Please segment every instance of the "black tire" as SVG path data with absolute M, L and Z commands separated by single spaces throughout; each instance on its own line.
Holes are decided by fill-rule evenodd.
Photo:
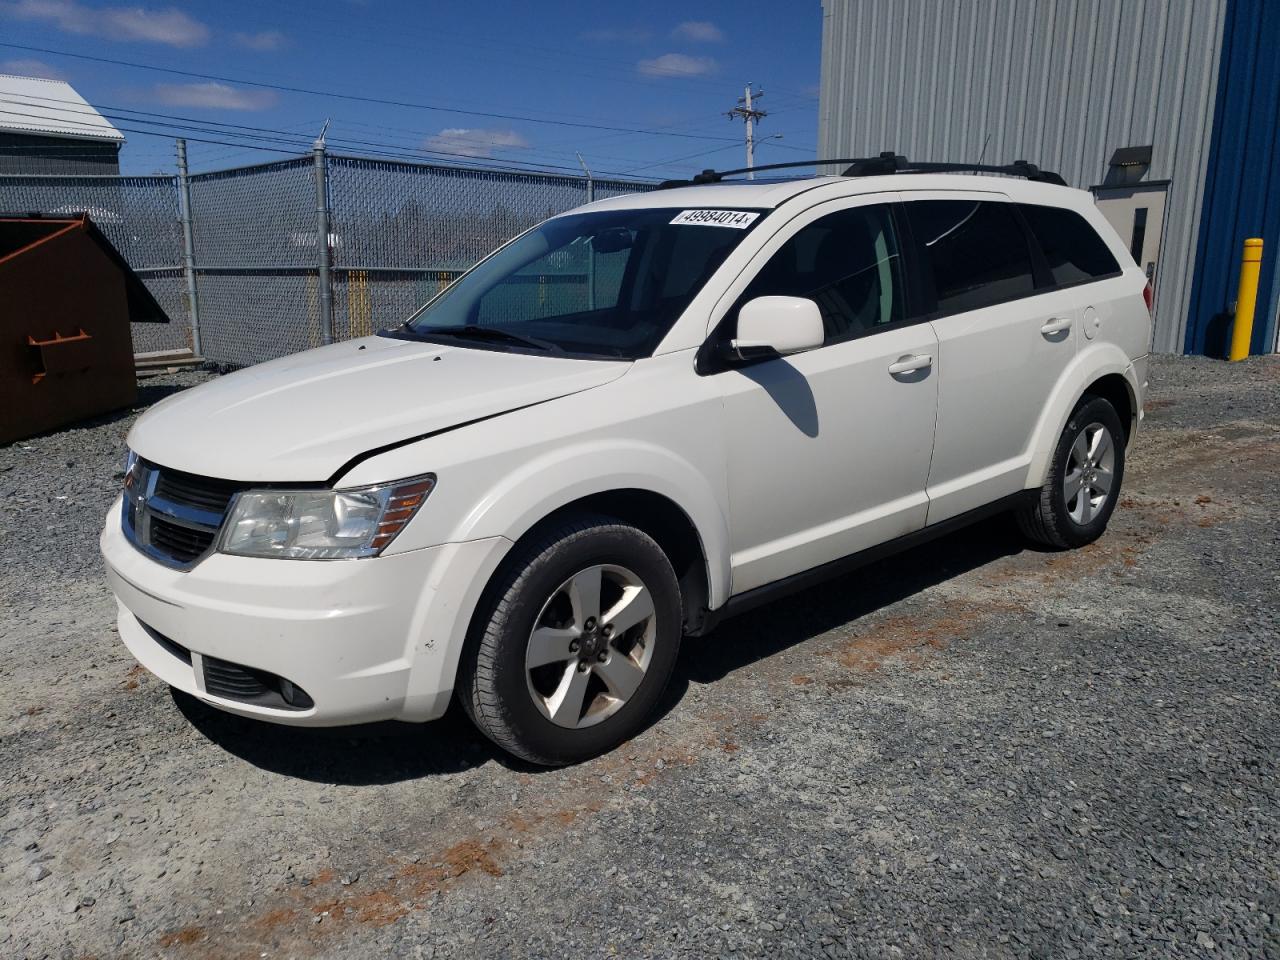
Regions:
M 1082 547 L 1097 540 L 1105 530 L 1119 498 L 1125 467 L 1124 428 L 1111 402 L 1102 397 L 1086 394 L 1077 405 L 1060 436 L 1045 482 L 1034 499 L 1016 512 L 1019 525 L 1024 535 L 1037 543 L 1061 549 Z M 1073 517 L 1064 486 L 1073 446 L 1082 431 L 1094 424 L 1100 424 L 1109 434 L 1114 454 L 1111 484 L 1105 498 L 1083 524 Z
M 677 658 L 682 631 L 680 587 L 668 557 L 654 540 L 638 529 L 611 517 L 582 515 L 554 525 L 517 547 L 487 590 L 460 666 L 458 691 L 464 710 L 482 733 L 507 752 L 539 765 L 556 766 L 581 762 L 606 751 L 638 733 L 659 703 Z M 573 729 L 553 723 L 536 704 L 529 686 L 525 660 L 531 634 L 547 603 L 567 580 L 582 570 L 601 564 L 623 566 L 641 580 L 653 600 L 653 649 L 639 686 L 612 714 L 590 726 Z

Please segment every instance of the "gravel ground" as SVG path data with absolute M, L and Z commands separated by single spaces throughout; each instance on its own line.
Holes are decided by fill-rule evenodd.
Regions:
M 95 553 L 98 527 L 119 483 L 122 441 L 133 414 L 0 448 L 0 743 L 0 955 L 5 957 L 704 956 L 777 957 L 1280 957 L 1280 755 L 1277 477 L 1280 473 L 1280 361 L 1266 357 L 1235 365 L 1183 358 L 1156 361 L 1148 422 L 1132 455 L 1122 506 L 1102 542 L 1070 554 L 1026 550 L 1005 520 L 996 520 L 725 624 L 709 638 L 687 642 L 662 719 L 617 752 L 571 770 L 539 771 L 506 760 L 455 716 L 425 727 L 386 726 L 334 733 L 269 727 L 207 711 L 135 667 L 113 632 L 114 608 Z M 141 406 L 202 378 L 187 374 L 146 381 Z

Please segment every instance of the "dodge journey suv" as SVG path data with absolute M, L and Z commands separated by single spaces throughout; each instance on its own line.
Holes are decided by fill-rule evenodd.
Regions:
M 482 732 L 508 751 L 543 765 L 577 762 L 635 735 L 660 699 L 683 640 L 764 599 L 1003 509 L 1015 511 L 1027 536 L 1055 548 L 1081 547 L 1102 535 L 1119 497 L 1127 448 L 1140 421 L 1152 321 L 1147 280 L 1087 195 L 1026 163 L 961 174 L 895 159 L 854 165 L 842 176 L 746 182 L 707 172 L 688 184 L 599 201 L 542 222 L 492 253 L 396 328 L 237 371 L 155 405 L 130 430 L 122 498 L 111 508 L 100 540 L 126 646 L 159 679 L 219 709 L 268 721 L 306 726 L 437 719 L 455 697 Z

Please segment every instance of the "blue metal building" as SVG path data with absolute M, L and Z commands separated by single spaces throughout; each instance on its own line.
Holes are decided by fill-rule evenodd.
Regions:
M 1263 259 L 1251 348 L 1252 353 L 1276 352 L 1280 291 L 1276 268 L 1280 256 L 1280 55 L 1280 4 L 1272 0 L 1229 0 L 1218 75 L 1212 134 L 1185 345 L 1186 353 L 1222 353 L 1239 278 L 1241 243 L 1245 237 L 1263 237 Z

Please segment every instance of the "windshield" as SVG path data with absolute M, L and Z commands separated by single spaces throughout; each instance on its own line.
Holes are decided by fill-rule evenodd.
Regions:
M 557 217 L 526 233 L 466 273 L 392 334 L 479 347 L 630 360 L 650 355 L 697 292 L 760 218 L 760 211 L 688 210 L 668 208 L 606 211 Z

